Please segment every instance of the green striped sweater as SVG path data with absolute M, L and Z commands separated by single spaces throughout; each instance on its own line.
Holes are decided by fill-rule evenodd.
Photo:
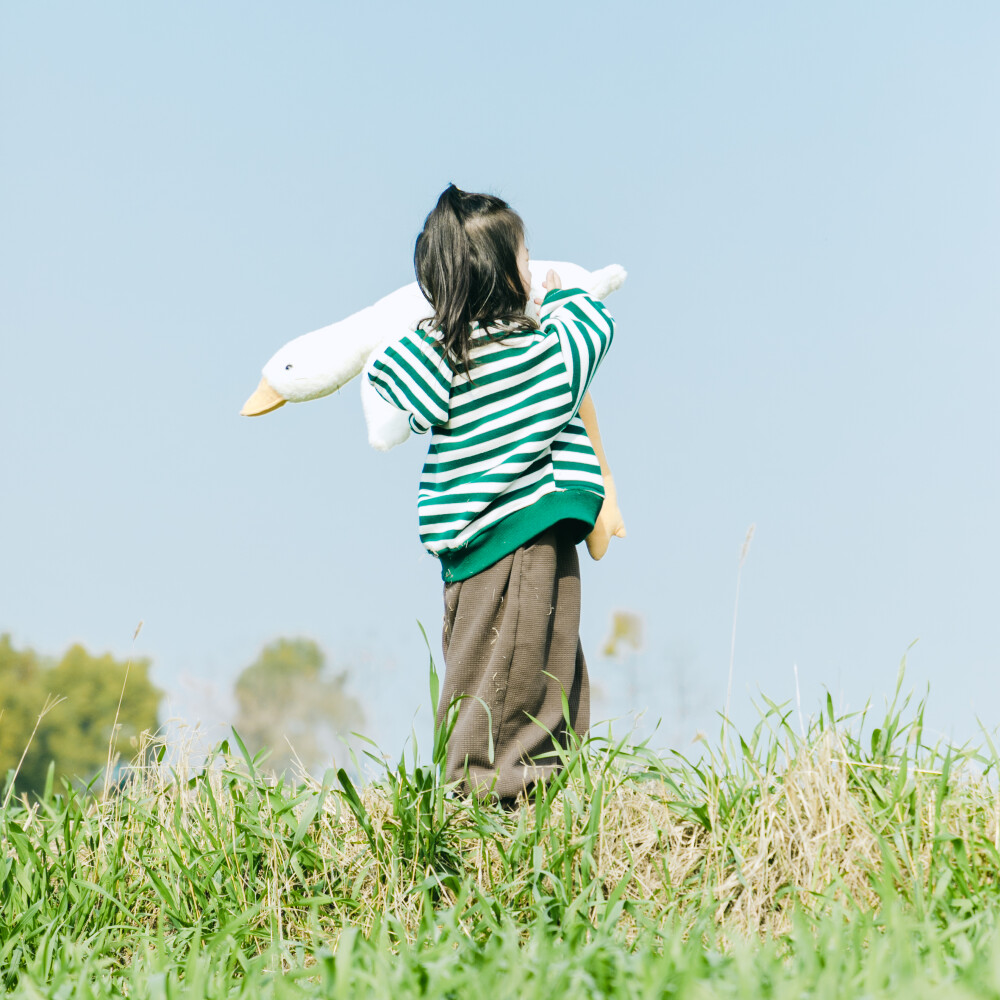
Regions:
M 600 466 L 577 411 L 612 340 L 614 323 L 602 304 L 577 288 L 549 291 L 540 309 L 540 329 L 505 333 L 498 328 L 473 328 L 472 378 L 452 372 L 443 355 L 440 332 L 417 328 L 382 348 L 371 360 L 365 375 L 383 399 L 407 413 L 411 428 L 418 433 L 431 432 L 429 452 L 421 474 L 418 497 L 420 538 L 426 548 L 441 559 L 444 581 L 461 580 L 478 573 L 558 521 L 572 522 L 576 542 L 582 540 L 593 527 L 605 495 Z

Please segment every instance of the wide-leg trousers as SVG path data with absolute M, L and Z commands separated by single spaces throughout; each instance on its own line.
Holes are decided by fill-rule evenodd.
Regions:
M 445 722 L 450 705 L 457 700 L 457 720 L 448 746 L 447 780 L 460 781 L 463 792 L 510 802 L 550 776 L 560 765 L 552 750 L 569 744 L 569 730 L 583 738 L 590 724 L 590 686 L 579 634 L 580 614 L 580 578 L 578 552 L 564 527 L 557 524 L 473 577 L 444 585 L 443 646 L 446 669 L 437 712 L 439 726 Z

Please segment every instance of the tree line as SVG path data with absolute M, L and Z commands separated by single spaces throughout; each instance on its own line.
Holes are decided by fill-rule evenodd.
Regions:
M 130 762 L 139 750 L 143 734 L 155 734 L 159 726 L 159 711 L 163 693 L 150 680 L 150 659 L 118 660 L 108 653 L 97 657 L 76 643 L 59 659 L 46 658 L 29 649 L 16 649 L 8 634 L 0 634 L 0 792 L 13 780 L 15 794 L 41 795 L 51 766 L 58 789 L 65 780 L 83 788 L 102 781 L 108 760 Z M 323 651 L 309 639 L 279 639 L 265 646 L 255 661 L 239 673 L 234 686 L 236 709 L 232 724 L 253 754 L 269 747 L 266 766 L 279 773 L 299 763 L 308 770 L 320 768 L 345 754 L 349 734 L 365 721 L 361 705 L 348 691 L 348 671 L 334 674 L 327 669 Z

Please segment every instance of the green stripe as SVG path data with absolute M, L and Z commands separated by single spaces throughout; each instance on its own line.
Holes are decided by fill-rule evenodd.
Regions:
M 451 433 L 445 436 L 457 445 L 469 442 L 475 431 L 487 424 L 491 424 L 543 402 L 568 395 L 565 385 L 557 386 L 541 391 L 506 408 L 483 416 L 478 419 L 470 421 L 459 429 L 451 429 Z M 491 433 L 493 437 L 507 432 L 508 425 L 501 424 Z M 565 409 L 571 406 L 571 400 L 567 400 L 565 405 L 559 409 Z
M 465 455 L 449 460 L 440 460 L 436 457 L 443 451 L 457 451 L 469 446 L 470 442 L 464 442 L 460 445 L 448 447 L 439 442 L 432 443 L 433 457 L 429 452 L 427 466 L 429 472 L 447 471 L 455 467 L 486 461 L 503 454 L 512 447 L 521 447 L 532 442 L 550 441 L 558 430 L 540 430 L 522 437 L 515 442 L 510 442 L 472 454 Z M 507 427 L 505 432 L 509 433 L 532 426 L 539 419 L 550 414 L 534 414 Z M 477 443 L 483 444 L 495 437 L 492 433 L 478 436 Z M 556 410 L 550 415 L 558 416 L 562 410 Z
M 523 475 L 523 471 L 515 468 L 505 472 L 492 471 L 485 473 L 460 476 L 437 483 L 428 480 L 420 479 L 418 492 L 428 494 L 450 492 L 464 485 L 483 485 L 494 484 L 498 486 L 506 485 Z M 492 495 L 496 495 L 497 490 Z
M 559 478 L 557 481 L 560 489 L 587 490 L 591 492 L 598 493 L 603 499 L 604 495 L 603 485 L 599 485 L 589 481 Z
M 399 368 L 406 372 L 414 382 L 423 389 L 427 396 L 433 397 L 434 393 L 429 385 L 403 356 L 390 347 L 386 350 L 386 354 L 395 361 Z M 413 406 L 424 418 L 425 422 L 432 425 L 440 422 L 440 418 L 432 412 L 424 401 L 414 394 L 402 380 L 397 378 L 397 385 L 401 392 L 412 402 Z M 442 408 L 447 412 L 447 405 Z
M 483 386 L 492 384 L 503 379 L 525 374 L 535 369 L 543 362 L 558 357 L 560 350 L 558 342 L 554 340 L 545 350 L 523 362 L 518 362 L 509 366 L 505 365 L 492 373 L 477 375 L 473 374 L 474 382 L 463 380 L 456 382 L 452 390 L 452 399 L 480 390 Z M 479 405 L 479 398 L 468 402 L 453 404 L 453 412 L 459 414 L 463 412 L 461 407 L 473 408 Z M 523 349 L 511 349 L 520 355 L 537 348 L 537 344 Z
M 513 420 L 494 430 L 484 431 L 464 437 L 435 442 L 428 453 L 428 457 L 450 454 L 458 451 L 467 450 L 529 427 L 547 419 L 559 419 L 569 408 L 568 404 L 527 413 L 518 420 Z M 521 440 L 537 440 L 554 438 L 560 429 L 539 430 L 534 437 Z M 468 455 L 468 461 L 478 461 L 483 459 L 489 451 Z M 508 449 L 514 445 L 510 442 L 496 446 L 500 450 Z
M 427 479 L 420 479 L 420 491 L 428 493 L 443 493 L 471 483 L 495 483 L 500 487 L 512 482 L 520 476 L 521 472 L 515 469 L 509 472 L 489 472 L 485 473 L 477 472 L 471 473 L 467 476 L 456 476 L 439 483 L 435 483 Z M 512 455 L 508 461 L 522 456 Z M 531 455 L 525 455 L 523 459 L 529 459 Z M 424 471 L 428 471 L 425 466 Z
M 483 501 L 487 502 L 496 498 L 498 494 L 494 491 L 489 492 L 476 492 L 462 493 L 458 495 L 430 495 L 419 498 L 419 507 L 431 507 L 438 505 L 479 502 Z
M 413 356 L 429 373 L 443 390 L 443 408 L 447 410 L 447 402 L 451 388 L 450 379 L 446 379 L 439 368 L 426 354 L 419 345 L 405 338 L 402 343 Z
M 548 367 L 529 378 L 525 378 L 518 382 L 514 389 L 503 387 L 495 391 L 464 399 L 460 402 L 453 403 L 450 413 L 455 419 L 464 416 L 481 408 L 503 400 L 507 398 L 514 393 L 542 382 L 553 377 L 559 377 L 565 367 L 561 357 L 561 352 L 558 344 L 553 337 L 554 341 L 552 363 Z M 535 366 L 528 364 L 528 371 Z M 510 373 L 506 372 L 503 377 L 507 377 Z
M 587 334 L 587 329 L 594 329 L 587 318 L 578 305 L 572 303 L 567 306 L 567 311 L 578 317 L 577 327 L 582 327 L 579 331 L 579 339 L 583 341 L 586 349 L 588 358 L 587 377 L 588 384 L 595 371 L 595 365 L 597 357 L 596 350 L 592 338 Z
M 397 379 L 393 379 L 393 384 L 395 389 L 401 398 L 408 402 L 397 402 L 397 406 L 406 413 L 417 409 L 423 416 L 427 413 L 426 409 L 412 393 L 407 386 Z M 428 424 L 435 422 L 429 416 L 424 416 Z M 375 367 L 380 367 L 382 362 L 377 362 Z
M 394 382 L 391 384 L 383 379 L 373 374 L 371 377 L 371 381 L 383 389 L 388 395 L 395 406 L 406 413 L 407 408 L 399 399 L 393 388 Z M 381 370 L 384 370 L 380 362 L 377 362 L 375 367 Z
M 563 442 L 555 441 L 552 446 L 552 450 L 554 455 L 558 452 L 567 452 L 587 454 L 596 454 L 589 442 L 582 443 Z
M 604 327 L 598 325 L 577 302 L 569 303 L 566 308 L 568 312 L 573 312 L 587 328 L 595 331 L 602 343 L 606 342 L 609 336 L 610 324 L 608 315 L 601 302 L 591 298 L 590 302 Z
M 446 495 L 440 491 L 435 491 L 436 495 L 419 498 L 418 507 L 432 506 L 436 504 L 459 503 L 469 500 L 488 500 L 502 495 L 502 491 L 494 491 L 486 493 L 469 493 L 452 489 Z M 477 482 L 495 482 L 500 486 L 520 478 L 525 478 L 544 468 L 547 464 L 545 456 L 541 455 L 523 471 L 514 473 L 510 476 L 502 477 L 491 474 L 480 478 L 476 477 Z
M 560 470 L 567 470 L 585 472 L 595 472 L 600 475 L 600 467 L 599 463 L 590 464 L 586 463 L 559 461 L 555 461 L 556 468 Z
M 580 355 L 575 339 L 564 323 L 560 325 L 565 333 L 560 335 L 560 340 L 567 345 L 573 361 L 572 366 L 568 366 L 571 378 L 571 389 L 575 406 L 578 407 L 581 401 L 580 382 Z
M 491 504 L 478 513 L 477 519 L 482 519 L 499 512 L 514 503 L 533 493 L 550 488 L 553 480 L 549 479 L 541 479 L 537 482 L 507 493 L 502 494 Z M 466 528 L 469 522 L 463 518 L 459 512 L 448 514 L 435 514 L 421 515 L 419 521 L 421 526 L 447 523 L 451 521 L 461 521 L 461 527 L 453 531 L 452 535 L 456 535 Z
M 484 519 L 499 513 L 534 493 L 551 491 L 552 480 L 543 479 L 536 483 L 521 488 L 508 494 L 502 494 L 495 504 L 490 505 L 478 514 L 477 519 Z M 446 523 L 461 519 L 459 514 L 443 515 L 429 515 L 420 517 L 420 524 L 429 526 Z M 421 530 L 421 538 L 429 538 L 432 534 L 438 539 L 456 536 L 469 525 L 467 521 L 462 521 L 460 527 L 446 531 L 431 532 Z
M 507 473 L 494 468 L 488 472 L 471 474 L 467 476 L 461 476 L 436 484 L 428 480 L 421 479 L 420 490 L 426 489 L 438 493 L 449 492 L 466 483 L 482 483 L 493 482 L 499 485 L 505 485 L 533 471 L 547 460 L 547 453 L 530 452 L 524 455 L 515 453 L 505 458 L 503 465 L 515 465 L 527 462 L 523 469 L 512 468 Z M 430 471 L 425 464 L 423 473 Z
M 545 308 L 549 306 L 554 306 L 568 298 L 571 298 L 581 294 L 586 294 L 582 289 L 574 288 L 568 288 L 564 289 L 553 289 L 547 292 L 543 299 L 540 315 Z

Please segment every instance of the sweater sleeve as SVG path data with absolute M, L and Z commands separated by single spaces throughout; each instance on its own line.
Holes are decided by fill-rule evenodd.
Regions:
M 561 346 L 573 399 L 573 414 L 578 411 L 594 376 L 613 340 L 614 322 L 601 301 L 593 299 L 580 289 L 552 289 L 546 295 L 540 310 L 540 327 L 547 334 L 557 334 Z
M 451 373 L 432 335 L 418 328 L 378 350 L 370 361 L 365 376 L 383 399 L 407 414 L 410 427 L 415 433 L 425 433 L 432 427 L 445 423 L 449 416 Z

